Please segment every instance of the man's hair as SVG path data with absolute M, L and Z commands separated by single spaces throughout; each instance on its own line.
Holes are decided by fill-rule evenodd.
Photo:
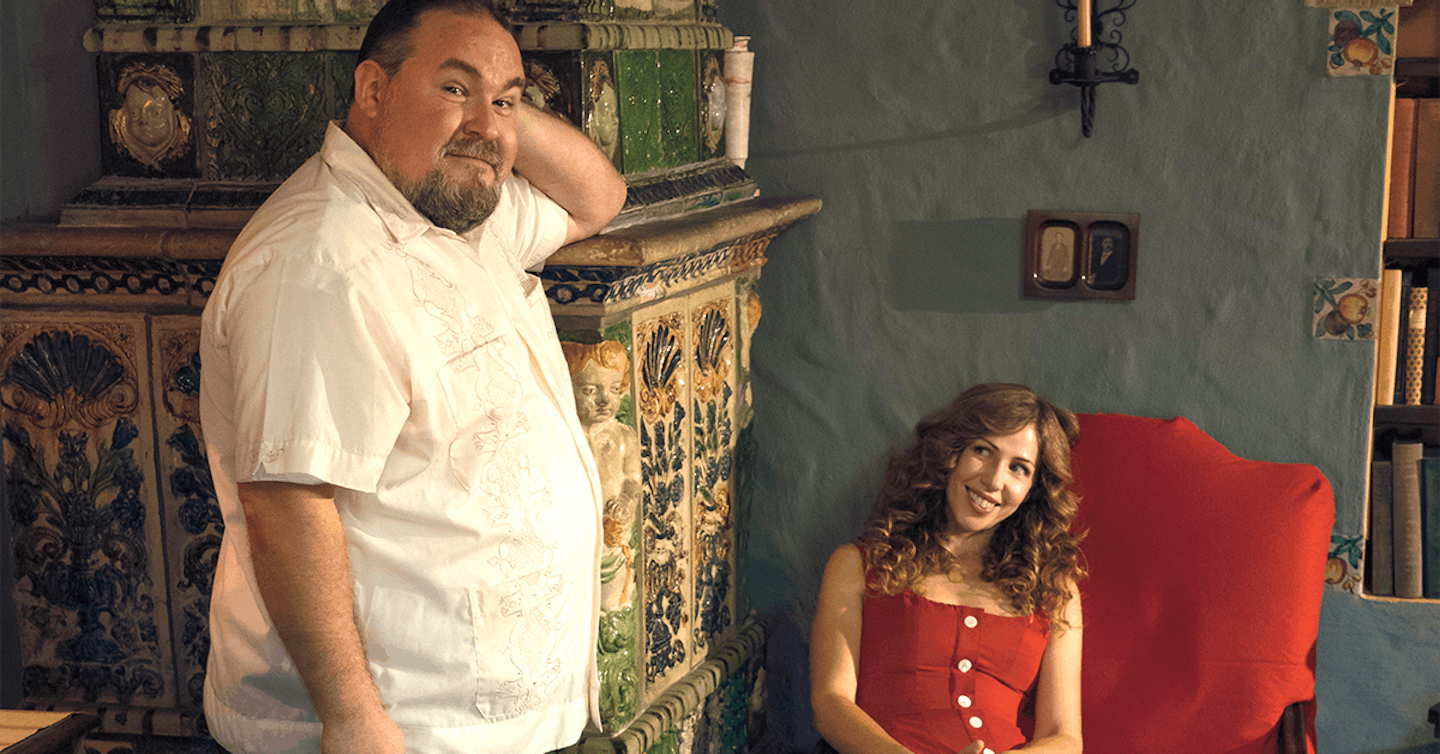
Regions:
M 370 23 L 360 49 L 357 64 L 366 60 L 374 60 L 391 79 L 397 74 L 404 61 L 413 54 L 414 47 L 410 37 L 420 15 L 429 10 L 444 10 L 461 14 L 488 15 L 504 27 L 509 28 L 511 20 L 511 0 L 390 0 L 379 11 Z

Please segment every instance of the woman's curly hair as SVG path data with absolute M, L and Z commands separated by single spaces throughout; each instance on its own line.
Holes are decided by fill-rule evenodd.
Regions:
M 997 585 L 1019 614 L 1030 615 L 1039 610 L 1064 626 L 1063 611 L 1073 584 L 1086 576 L 1079 545 L 1082 536 L 1069 532 L 1078 508 L 1078 497 L 1067 488 L 1071 481 L 1070 450 L 1080 431 L 1074 414 L 1038 396 L 1026 386 L 1010 384 L 980 384 L 965 391 L 946 407 L 923 418 L 916 427 L 914 444 L 892 453 L 878 498 L 858 543 L 862 546 L 871 575 L 870 589 L 890 596 L 908 588 L 918 592 L 923 578 L 935 573 L 958 575 L 959 560 L 939 542 L 950 521 L 946 487 L 961 453 L 980 437 L 1008 435 L 1034 424 L 1040 446 L 1032 489 L 1015 512 L 997 525 L 982 560 L 981 578 Z

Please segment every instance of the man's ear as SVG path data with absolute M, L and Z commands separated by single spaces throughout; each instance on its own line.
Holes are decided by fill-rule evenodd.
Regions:
M 354 72 L 354 99 L 352 107 L 365 117 L 371 119 L 378 117 L 383 98 L 389 83 L 389 78 L 382 67 L 372 59 L 368 59 L 358 64 Z

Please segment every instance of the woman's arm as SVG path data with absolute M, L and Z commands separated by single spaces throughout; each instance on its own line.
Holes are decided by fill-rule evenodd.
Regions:
M 1071 586 L 1071 597 L 1064 608 L 1067 627 L 1054 626 L 1042 662 L 1036 692 L 1034 741 L 1019 748 L 1027 752 L 1052 752 L 1058 754 L 1081 754 L 1083 746 L 1081 731 L 1081 698 L 1082 610 L 1078 589 Z
M 865 582 L 865 570 L 862 557 L 856 545 L 848 544 L 836 550 L 827 563 L 821 587 L 817 612 L 812 628 L 810 658 L 811 700 L 816 728 L 830 745 L 842 754 L 911 754 L 855 704 Z

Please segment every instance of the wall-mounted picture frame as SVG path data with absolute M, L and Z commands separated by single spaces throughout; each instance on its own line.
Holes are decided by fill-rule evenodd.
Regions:
M 1122 301 L 1134 300 L 1137 264 L 1139 213 L 1098 213 L 1032 210 L 1027 214 L 1023 258 L 1022 289 L 1024 298 L 1066 300 L 1099 300 Z

